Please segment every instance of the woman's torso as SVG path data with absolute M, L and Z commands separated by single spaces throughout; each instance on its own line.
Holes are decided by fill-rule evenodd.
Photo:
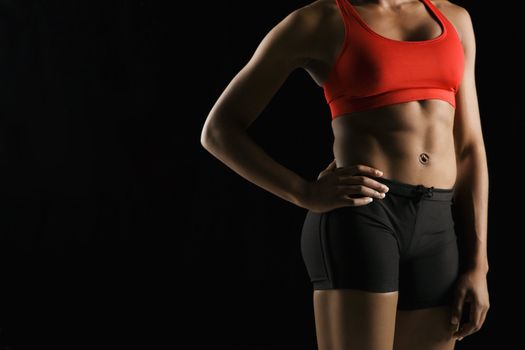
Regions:
M 339 116 L 331 121 L 334 138 L 333 150 L 338 168 L 355 164 L 365 164 L 384 171 L 383 177 L 413 184 L 421 184 L 438 188 L 452 188 L 456 180 L 456 159 L 453 134 L 454 114 L 454 107 L 445 101 L 436 99 L 428 99 L 394 104 Z M 350 2 L 369 26 L 377 33 L 391 39 L 407 41 L 432 39 L 440 35 L 442 30 L 438 22 L 429 15 L 421 1 L 410 1 L 403 5 L 401 11 L 381 11 L 363 1 L 350 0 Z M 319 54 L 318 59 L 312 60 L 306 69 L 319 86 L 323 85 L 331 70 L 344 41 L 344 24 L 335 0 L 320 0 L 315 6 L 326 13 L 322 31 L 318 36 L 326 39 L 324 44 L 318 46 Z M 447 4 L 441 7 L 439 2 L 433 2 L 447 17 Z

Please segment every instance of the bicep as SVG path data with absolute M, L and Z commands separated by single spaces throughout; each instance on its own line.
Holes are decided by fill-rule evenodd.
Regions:
M 293 71 L 303 65 L 307 59 L 304 48 L 304 30 L 301 26 L 302 19 L 297 10 L 290 14 L 268 32 L 258 46 L 247 64 L 238 72 L 227 86 L 213 107 L 208 117 L 207 123 L 234 123 L 245 128 L 253 122 Z
M 459 156 L 463 155 L 466 151 L 473 147 L 483 146 L 482 130 L 480 116 L 476 85 L 475 72 L 476 40 L 471 19 L 467 11 L 463 9 L 464 11 L 460 17 L 460 26 L 462 33 L 462 43 L 464 48 L 465 58 L 464 72 L 462 80 L 456 95 L 456 107 L 454 123 L 454 136 Z

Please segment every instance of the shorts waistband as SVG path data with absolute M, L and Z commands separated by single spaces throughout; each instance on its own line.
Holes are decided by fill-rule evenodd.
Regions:
M 370 176 L 375 180 L 388 186 L 390 190 L 386 193 L 391 193 L 413 198 L 442 201 L 450 201 L 453 199 L 455 191 L 455 186 L 450 188 L 437 188 L 433 186 L 427 187 L 421 184 L 416 185 L 382 177 L 378 177 Z

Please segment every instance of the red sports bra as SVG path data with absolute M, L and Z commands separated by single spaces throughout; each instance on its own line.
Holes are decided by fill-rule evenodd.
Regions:
M 336 0 L 345 24 L 345 41 L 337 59 L 327 79 L 323 85 L 324 94 L 331 111 L 332 119 L 352 112 L 370 109 L 397 103 L 427 99 L 440 99 L 449 103 L 455 108 L 455 95 L 462 80 L 464 65 L 464 52 L 459 36 L 451 22 L 428 0 L 422 0 L 424 4 L 439 21 L 442 32 L 437 38 L 421 41 L 403 41 L 386 38 L 371 29 L 348 0 Z

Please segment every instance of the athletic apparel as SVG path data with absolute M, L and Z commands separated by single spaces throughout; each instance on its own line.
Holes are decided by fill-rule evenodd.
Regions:
M 389 189 L 384 199 L 374 199 L 371 203 L 360 206 L 348 206 L 321 213 L 308 211 L 303 226 L 301 236 L 301 253 L 311 281 L 315 290 L 328 289 L 354 289 L 372 292 L 386 292 L 399 291 L 398 309 L 417 309 L 449 304 L 453 295 L 453 286 L 459 272 L 459 261 L 457 240 L 452 213 L 452 200 L 455 188 L 437 188 L 409 184 L 390 179 L 373 177 L 374 179 L 387 185 Z
M 429 99 L 441 99 L 456 107 L 455 95 L 462 79 L 464 67 L 464 55 L 462 43 L 453 25 L 430 0 L 421 0 L 438 21 L 442 30 L 441 34 L 433 39 L 421 41 L 403 41 L 386 38 L 371 29 L 348 0 L 336 0 L 345 25 L 345 40 L 338 57 L 327 79 L 323 85 L 324 94 L 331 111 L 332 119 L 348 113 L 409 101 Z

